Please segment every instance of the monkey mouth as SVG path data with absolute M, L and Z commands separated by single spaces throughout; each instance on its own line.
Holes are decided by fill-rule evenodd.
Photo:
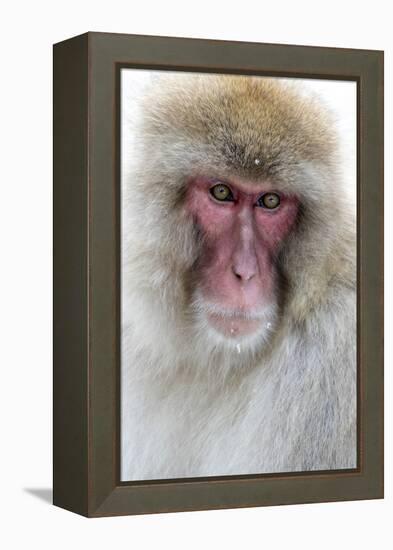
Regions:
M 199 299 L 195 305 L 199 313 L 206 319 L 208 324 L 215 332 L 229 340 L 240 340 L 257 334 L 261 332 L 269 332 L 273 329 L 274 313 L 273 308 L 269 306 L 259 309 L 237 308 L 225 308 L 209 302 Z
M 230 306 L 217 303 L 208 299 L 201 291 L 197 290 L 193 298 L 192 305 L 194 321 L 198 332 L 206 336 L 206 331 L 212 338 L 215 345 L 228 345 L 239 352 L 239 345 L 241 350 L 252 349 L 265 344 L 270 338 L 276 327 L 277 321 L 277 305 L 273 302 L 251 307 L 245 304 L 238 304 Z

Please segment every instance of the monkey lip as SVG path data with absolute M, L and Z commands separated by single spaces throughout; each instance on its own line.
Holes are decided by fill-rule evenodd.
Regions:
M 234 339 L 245 336 L 251 335 L 261 328 L 262 323 L 262 319 L 254 318 L 251 319 L 244 316 L 236 315 L 221 315 L 216 313 L 208 312 L 207 317 L 209 322 L 213 328 L 226 337 Z

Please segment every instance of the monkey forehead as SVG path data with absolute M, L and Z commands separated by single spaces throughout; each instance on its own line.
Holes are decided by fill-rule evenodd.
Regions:
M 258 175 L 275 174 L 284 166 L 286 170 L 302 161 L 324 161 L 334 152 L 336 145 L 334 126 L 326 109 L 310 98 L 305 99 L 296 89 L 285 84 L 280 79 L 221 75 L 178 75 L 164 78 L 160 85 L 156 86 L 145 103 L 147 134 L 160 140 L 161 147 L 166 147 L 168 158 L 183 151 L 184 157 L 193 160 L 193 153 L 202 153 L 198 156 L 208 163 L 212 158 L 215 163 L 222 162 L 236 170 Z

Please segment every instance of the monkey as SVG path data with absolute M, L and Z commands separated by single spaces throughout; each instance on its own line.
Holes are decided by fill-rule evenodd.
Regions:
M 180 73 L 163 75 L 148 86 L 141 101 L 141 115 L 135 127 L 131 166 L 122 183 L 121 413 L 121 480 L 165 479 L 349 469 L 357 468 L 356 273 L 356 237 L 354 208 L 347 196 L 340 168 L 340 146 L 331 114 L 318 97 L 306 97 L 301 90 L 280 78 L 232 75 L 205 75 Z

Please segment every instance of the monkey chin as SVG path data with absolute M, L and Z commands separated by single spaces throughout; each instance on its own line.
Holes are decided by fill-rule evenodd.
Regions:
M 248 352 L 254 352 L 263 347 L 269 340 L 276 327 L 277 321 L 277 306 L 273 303 L 257 310 L 250 311 L 222 308 L 205 300 L 199 295 L 194 304 L 194 309 L 197 314 L 198 325 L 200 336 L 203 334 L 207 335 L 209 343 L 216 349 L 223 349 L 236 351 L 237 353 Z
M 263 324 L 262 319 L 251 319 L 238 315 L 225 315 L 225 316 L 215 313 L 208 313 L 207 316 L 208 321 L 213 328 L 225 337 L 231 339 L 238 340 L 244 337 L 251 336 L 254 332 L 261 331 Z

